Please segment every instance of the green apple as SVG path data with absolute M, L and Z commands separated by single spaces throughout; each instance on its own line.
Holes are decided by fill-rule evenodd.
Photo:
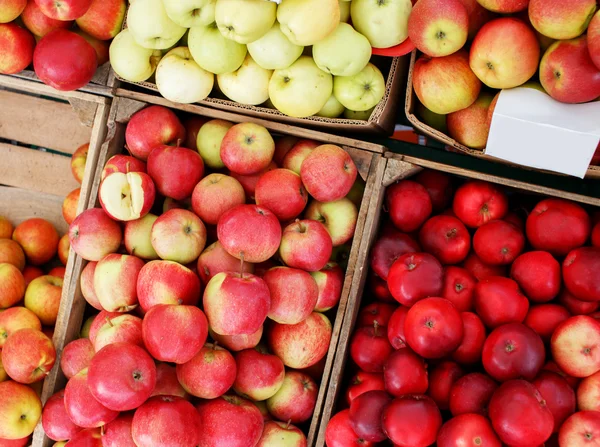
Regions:
M 137 43 L 145 48 L 152 49 L 165 49 L 174 45 L 185 33 L 187 29 L 172 21 L 167 14 L 162 0 L 135 0 L 130 4 L 127 16 L 127 26 Z
M 313 57 L 318 67 L 322 70 L 336 76 L 353 76 L 362 71 L 369 62 L 371 55 L 371 45 L 368 39 L 363 35 L 358 32 L 350 25 L 346 23 L 339 23 L 335 31 L 322 40 L 313 45 Z
M 333 92 L 336 98 L 348 109 L 356 111 L 365 111 L 376 106 L 383 97 L 386 89 L 385 80 L 380 70 L 372 63 L 368 63 L 366 67 L 360 72 L 353 76 L 335 76 L 334 82 Z
M 437 130 L 447 135 L 448 131 L 446 120 L 446 115 L 437 114 L 426 108 L 422 103 L 418 102 L 416 109 L 417 115 L 424 123 Z
M 343 0 L 339 0 L 340 16 L 340 22 L 344 22 L 346 23 L 349 21 L 350 17 L 351 2 L 349 1 Z
M 323 107 L 317 114 L 317 116 L 325 117 L 330 118 L 336 118 L 340 116 L 344 112 L 345 108 L 335 97 L 333 93 L 329 98 L 326 103 Z
M 190 28 L 188 39 L 189 48 L 196 63 L 204 69 L 218 75 L 224 73 L 232 72 L 238 69 L 244 61 L 247 51 L 246 45 L 241 44 L 232 40 L 228 39 L 221 34 L 215 22 L 206 26 Z
M 408 21 L 412 8 L 412 4 L 411 0 L 353 0 L 351 3 L 351 13 L 352 23 L 356 30 L 367 37 L 374 48 L 386 48 L 394 46 L 404 41 L 408 36 Z
M 181 26 L 187 28 L 198 26 L 205 26 L 215 21 L 215 4 L 216 0 L 163 0 L 167 14 L 172 21 Z
M 281 25 L 282 32 L 289 38 L 292 43 L 302 46 L 309 46 L 321 40 L 334 31 L 340 20 L 340 9 L 338 0 L 282 0 L 277 10 L 277 19 Z
M 162 56 L 161 51 L 149 49 L 140 46 L 135 40 L 128 28 L 118 34 L 113 40 L 110 46 L 109 52 L 111 65 L 114 71 L 121 77 L 131 82 L 139 82 L 144 81 L 151 77 L 154 72 L 159 61 Z
M 275 22 L 271 29 L 259 39 L 247 45 L 250 54 L 257 64 L 266 69 L 273 70 L 287 68 L 295 62 L 302 54 L 304 47 L 293 44 L 281 30 L 279 22 Z
M 274 2 L 262 0 L 217 0 L 215 10 L 215 19 L 219 29 L 224 36 L 239 43 L 244 44 L 250 43 L 258 39 L 271 29 L 276 19 L 277 6 Z
M 234 125 L 231 122 L 219 119 L 215 119 L 209 121 L 203 125 L 198 132 L 197 137 L 197 149 L 206 166 L 212 169 L 223 169 L 225 166 L 220 156 L 220 151 L 221 143 L 226 133 Z
M 177 47 L 165 55 L 159 63 L 156 72 L 156 84 L 158 89 L 162 96 L 171 101 L 179 103 L 191 103 L 198 102 L 206 98 L 212 90 L 214 83 L 214 75 L 200 67 L 193 59 L 188 47 Z
M 269 84 L 269 97 L 276 108 L 283 113 L 290 116 L 300 118 L 314 115 L 320 111 L 326 103 L 331 95 L 333 86 L 332 76 L 318 68 L 313 59 L 307 56 L 302 56 L 288 68 L 274 71 Z
M 230 99 L 236 102 L 249 105 L 258 105 L 266 101 L 269 97 L 269 82 L 273 72 L 272 70 L 267 70 L 258 65 L 252 58 L 250 54 L 248 54 L 239 69 L 233 72 L 217 75 L 217 79 L 219 87 L 222 93 Z
M 371 109 L 364 111 L 355 111 L 348 109 L 345 110 L 343 114 L 344 118 L 351 120 L 353 120 L 368 121 L 374 109 L 375 108 L 371 108 Z

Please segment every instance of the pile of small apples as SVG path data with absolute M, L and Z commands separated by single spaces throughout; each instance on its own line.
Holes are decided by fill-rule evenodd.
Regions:
M 596 0 L 419 0 L 415 5 L 409 20 L 408 31 L 411 41 L 422 54 L 414 66 L 413 88 L 421 103 L 417 112 L 427 124 L 449 135 L 463 145 L 482 150 L 486 145 L 493 112 L 499 93 L 494 96 L 496 90 L 524 86 L 536 89 L 563 103 L 586 103 L 600 98 L 600 15 Z
M 43 82 L 59 90 L 67 91 L 81 88 L 91 80 L 98 67 L 109 60 L 109 42 L 121 29 L 126 10 L 126 0 L 0 0 L 0 74 L 15 74 L 24 70 L 32 64 L 36 74 Z
M 251 123 L 236 124 L 192 117 L 183 124 L 170 109 L 151 105 L 132 116 L 125 131 L 128 154 L 113 155 L 104 165 L 98 194 L 101 207 L 84 210 L 71 224 L 69 233 L 72 249 L 87 262 L 80 276 L 81 294 L 96 313 L 85 322 L 82 337 L 66 345 L 59 362 L 68 384 L 45 404 L 41 421 L 48 438 L 73 446 L 85 444 L 112 447 L 169 445 L 187 447 L 202 445 L 265 446 L 306 445 L 305 434 L 296 426 L 311 419 L 318 395 L 318 384 L 332 335 L 331 321 L 324 313 L 338 305 L 345 275 L 332 256 L 351 242 L 356 224 L 361 190 L 356 167 L 348 153 L 336 146 L 286 137 L 275 141 L 264 127 Z
M 370 63 L 372 48 L 389 48 L 407 40 L 407 25 L 412 6 L 411 0 L 376 2 L 368 0 L 283 0 L 279 2 L 264 0 L 137 0 L 129 6 L 126 20 L 127 26 L 114 40 L 110 49 L 110 61 L 116 73 L 130 82 L 146 81 L 154 75 L 157 88 L 161 95 L 174 102 L 191 103 L 203 100 L 215 89 L 231 100 L 244 105 L 265 105 L 293 117 L 320 116 L 334 118 L 343 115 L 348 118 L 368 119 L 372 110 L 384 97 L 386 82 L 379 68 Z
M 390 211 L 370 252 L 371 288 L 359 313 L 350 343 L 351 376 L 340 411 L 327 423 L 326 438 L 327 447 L 370 446 L 389 440 L 400 447 L 511 446 L 521 447 L 544 446 L 576 447 L 596 444 L 600 438 L 600 287 L 600 216 L 597 212 L 592 219 L 582 206 L 564 199 L 528 197 L 506 193 L 494 185 L 480 181 L 465 181 L 453 192 L 457 180 L 437 171 L 423 171 L 413 180 L 402 180 L 386 190 L 386 209 Z

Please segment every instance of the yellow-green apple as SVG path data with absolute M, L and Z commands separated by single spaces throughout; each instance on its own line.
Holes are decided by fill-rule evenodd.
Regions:
M 67 29 L 71 27 L 73 23 L 72 21 L 64 21 L 51 18 L 45 15 L 35 1 L 36 0 L 27 0 L 27 4 L 20 17 L 23 23 L 35 36 L 42 37 L 56 29 Z
M 287 226 L 283 231 L 279 253 L 283 261 L 287 266 L 301 269 L 312 272 L 321 270 L 327 263 L 331 256 L 333 247 L 331 237 L 323 224 L 317 221 L 309 220 L 299 220 Z
M 542 59 L 540 66 L 540 80 L 544 90 L 553 98 L 564 103 L 581 103 L 591 101 L 600 97 L 600 70 L 594 64 L 590 56 L 586 35 L 582 37 L 566 41 L 558 41 L 549 47 Z
M 472 70 L 483 83 L 492 88 L 500 89 L 517 87 L 528 81 L 537 72 L 540 56 L 540 46 L 534 31 L 524 22 L 515 18 L 505 17 L 493 20 L 484 25 L 477 34 L 471 46 L 469 63 Z M 515 54 L 519 54 L 519 58 L 512 57 Z
M 206 223 L 210 225 L 216 225 L 223 213 L 234 207 L 245 203 L 245 194 L 242 185 L 233 177 L 222 174 L 218 174 L 214 173 L 207 176 L 198 183 L 193 190 L 192 199 L 192 207 L 195 213 Z
M 598 348 L 600 345 L 600 322 L 592 317 L 585 315 L 578 315 L 570 318 L 559 324 L 553 332 L 550 345 L 553 359 L 558 365 L 562 371 L 571 376 L 576 377 L 588 377 L 600 371 L 600 357 L 598 354 Z
M 287 367 L 297 369 L 307 368 L 317 363 L 326 355 L 328 350 L 332 332 L 332 327 L 328 318 L 323 314 L 316 312 L 312 312 L 309 317 L 300 323 L 293 325 L 288 325 L 276 323 L 272 325 L 267 333 L 268 342 L 273 353 L 280 357 Z
M 273 212 L 280 221 L 284 222 L 292 220 L 300 214 L 306 206 L 308 199 L 308 193 L 302 183 L 300 176 L 291 170 L 285 169 L 276 169 L 263 174 L 256 185 L 255 194 L 255 200 L 257 205 L 265 207 Z
M 155 222 L 152 227 L 151 234 L 151 241 L 153 247 L 161 259 L 173 261 L 183 264 L 188 264 L 197 259 L 205 246 L 207 237 L 206 229 L 200 218 L 190 211 L 182 209 L 172 209 L 161 215 Z
M 61 355 L 60 364 L 61 369 L 66 378 L 69 379 L 79 373 L 80 371 L 89 367 L 91 361 L 95 354 L 94 346 L 89 339 L 81 338 L 69 342 L 64 348 Z
M 205 399 L 214 399 L 222 395 L 228 391 L 235 381 L 237 372 L 235 359 L 228 351 L 217 345 L 208 343 L 200 349 L 196 355 L 186 363 L 176 365 L 176 370 L 177 378 L 182 387 L 191 395 Z
M 23 271 L 22 273 L 25 281 L 25 286 L 28 286 L 31 281 L 36 278 L 44 275 L 45 274 L 43 270 L 37 267 L 31 266 L 26 266 Z
M 41 421 L 45 434 L 51 439 L 57 441 L 70 439 L 82 429 L 75 425 L 69 418 L 64 405 L 64 390 L 60 390 L 47 400 L 43 408 Z
M 338 2 L 340 10 L 340 23 L 345 22 L 343 23 L 348 23 L 350 18 L 351 10 L 350 12 L 351 6 L 351 2 L 349 1 L 343 0 L 339 0 Z
M 300 175 L 302 164 L 308 155 L 317 147 L 321 145 L 319 142 L 307 139 L 301 139 L 295 143 L 293 147 L 287 152 L 282 161 L 282 167 L 290 170 Z
M 343 114 L 344 118 L 351 120 L 368 121 L 374 109 L 374 108 L 364 111 L 354 111 L 349 109 L 345 109 Z
M 530 0 L 477 0 L 480 5 L 489 10 L 498 13 L 504 14 L 508 14 L 518 12 L 527 9 Z
M 103 445 L 101 429 L 97 428 L 92 428 L 88 429 L 84 429 L 80 431 L 71 438 L 68 442 L 72 445 L 85 445 L 91 447 L 104 447 Z M 61 447 L 62 441 L 57 443 L 52 447 Z M 62 447 L 64 447 L 68 444 L 66 443 Z
M 310 376 L 299 371 L 287 371 L 282 385 L 277 392 L 277 393 L 267 400 L 267 407 L 272 416 L 279 420 L 285 420 L 295 424 L 307 421 L 312 417 L 316 403 L 318 391 L 318 386 Z
M 16 331 L 9 336 L 3 346 L 1 351 L 3 367 L 10 378 L 20 383 L 29 384 L 43 380 L 53 367 L 56 359 L 56 352 L 51 340 L 44 334 L 38 330 L 30 328 L 24 328 Z
M 134 157 L 126 155 L 119 154 L 110 158 L 107 162 L 101 174 L 101 180 L 103 180 L 112 173 L 119 172 L 123 173 L 134 172 L 141 172 L 146 173 L 147 171 L 146 163 Z
M 152 396 L 178 396 L 189 400 L 189 395 L 182 387 L 178 380 L 175 366 L 172 366 L 166 363 L 158 363 L 156 366 L 156 385 L 152 393 Z M 114 447 L 120 447 L 115 445 Z
M 160 61 L 156 69 L 155 77 L 158 90 L 162 96 L 171 101 L 179 103 L 192 103 L 202 101 L 209 95 L 213 88 L 214 82 L 214 75 L 201 67 L 195 62 L 188 47 L 178 47 L 169 51 Z
M 128 411 L 137 408 L 149 398 L 156 384 L 156 369 L 154 361 L 143 348 L 129 343 L 113 343 L 103 348 L 95 354 L 88 369 L 88 388 L 93 397 L 104 406 L 114 411 Z
M 174 145 L 180 140 L 185 140 L 186 134 L 184 127 L 174 112 L 164 106 L 150 106 L 134 114 L 127 125 L 125 136 L 128 150 L 135 157 L 145 161 L 150 153 L 156 146 L 163 145 Z
M 598 69 L 600 70 L 600 12 L 597 12 L 590 22 L 587 33 L 588 47 L 592 60 Z
M 416 109 L 416 114 L 424 123 L 437 130 L 443 133 L 447 133 L 447 116 L 435 113 L 426 108 L 422 103 L 418 102 Z
M 344 273 L 340 267 L 334 262 L 328 262 L 322 270 L 310 273 L 318 286 L 318 298 L 314 310 L 318 312 L 324 312 L 336 306 L 340 299 L 344 281 Z
M 168 16 L 174 22 L 182 27 L 189 28 L 200 26 L 205 26 L 215 21 L 215 6 L 216 0 L 164 0 L 164 6 Z
M 94 328 L 93 339 L 90 333 L 90 340 L 94 345 L 94 350 L 97 352 L 108 345 L 121 342 L 134 344 L 143 347 L 142 326 L 142 320 L 135 316 L 128 314 L 120 314 L 100 313 L 101 317 L 97 317 L 98 323 Z
M 179 304 L 193 306 L 197 304 L 201 295 L 201 284 L 197 275 L 192 271 L 186 267 L 176 262 L 159 260 L 147 263 L 140 272 L 137 282 L 137 291 L 139 303 L 142 311 L 147 312 L 153 307 L 160 304 L 170 304 L 174 305 Z
M 270 258 L 276 253 L 280 243 L 282 233 L 280 224 L 276 216 L 266 208 L 254 205 L 239 205 L 223 213 L 217 225 L 218 240 L 229 254 L 244 261 L 255 263 L 263 262 Z
M 188 35 L 188 45 L 194 59 L 199 66 L 208 71 L 215 74 L 219 74 L 231 72 L 237 70 L 243 62 L 247 52 L 247 47 L 222 35 L 217 26 L 216 22 L 204 26 L 192 27 Z
M 263 430 L 261 437 L 256 447 L 307 447 L 307 442 L 306 437 L 300 429 L 288 422 L 270 421 L 266 421 Z M 340 5 L 350 5 L 350 2 L 340 1 Z
M 242 186 L 248 200 L 253 201 L 255 198 L 255 192 L 256 186 L 259 180 L 265 173 L 275 169 L 277 169 L 277 165 L 272 161 L 266 168 L 256 173 L 248 175 L 243 175 L 230 171 L 230 175 L 238 181 Z
M 382 1 L 362 0 L 353 0 L 351 6 L 351 13 L 352 23 L 356 30 L 368 38 L 372 47 L 379 48 L 387 48 L 397 45 L 406 40 L 408 36 L 408 22 L 412 9 L 412 5 L 411 0 L 386 0 Z
M 257 40 L 270 30 L 276 19 L 277 4 L 270 2 L 266 2 L 262 0 L 217 0 L 215 8 L 215 20 L 220 31 L 226 38 L 230 39 L 242 44 L 247 44 Z
M 0 23 L 2 24 L 11 22 L 17 18 L 22 13 L 26 6 L 28 0 L 0 0 Z
M 198 445 L 199 434 L 198 415 L 193 405 L 184 399 L 176 396 L 156 396 L 151 398 L 136 410 L 133 419 L 131 431 L 135 446 L 148 446 L 159 445 L 166 441 L 174 447 L 194 446 Z
M 340 19 L 340 10 L 338 0 L 283 0 L 280 4 L 277 10 L 277 19 L 281 26 L 281 30 L 289 39 L 293 43 L 300 46 L 310 46 L 323 39 L 333 32 L 339 23 Z
M 57 277 L 63 280 L 66 273 L 66 267 L 64 266 L 57 266 L 48 271 L 48 275 L 51 276 Z
M 256 347 L 259 343 L 262 337 L 263 331 L 263 326 L 261 325 L 259 329 L 253 334 L 231 335 L 220 335 L 209 329 L 210 336 L 219 344 L 232 351 L 239 351 Z
M 92 315 L 85 320 L 82 325 L 79 335 L 81 338 L 85 338 L 89 339 L 89 333 L 91 325 L 95 319 L 96 315 Z
M 57 29 L 45 35 L 36 45 L 33 56 L 33 65 L 36 75 L 46 84 L 58 90 L 67 91 L 79 89 L 91 81 L 98 65 L 98 57 L 95 49 L 81 36 L 73 32 L 63 29 Z
M 360 207 L 362 202 L 366 186 L 366 182 L 359 176 L 358 176 L 352 187 L 350 191 L 346 196 L 351 202 L 355 204 L 355 206 Z
M 303 270 L 286 267 L 275 267 L 270 269 L 263 275 L 263 279 L 266 283 L 269 289 L 271 299 L 271 303 L 268 317 L 277 323 L 293 325 L 304 321 L 312 312 L 317 302 L 319 292 L 317 284 L 311 275 Z M 265 400 L 263 399 L 253 399 L 256 400 Z
M 200 432 L 199 445 L 214 446 L 220 445 L 237 446 L 255 446 L 261 436 L 264 424 L 262 415 L 253 402 L 234 395 L 226 395 L 213 400 L 202 402 L 197 406 L 199 417 L 199 426 L 204 428 Z M 228 431 L 222 430 L 222 421 L 227 421 Z
M 422 55 L 415 63 L 413 77 L 413 86 L 416 94 L 422 104 L 428 109 L 435 113 L 445 115 L 469 107 L 477 98 L 481 89 L 481 82 L 469 66 L 469 57 L 467 52 L 462 50 L 451 55 L 439 58 L 430 58 Z
M 65 220 L 69 225 L 71 224 L 77 215 L 77 209 L 79 201 L 80 193 L 81 189 L 77 188 L 67 195 L 63 202 L 62 209 L 62 213 Z
M 15 74 L 20 72 L 29 66 L 33 59 L 35 40 L 32 34 L 26 29 L 21 27 L 15 23 L 0 23 L 0 46 L 3 50 L 0 54 L 0 74 Z
M 109 409 L 100 403 L 92 394 L 89 388 L 88 381 L 88 369 L 84 369 L 69 380 L 66 385 L 64 398 L 66 411 L 71 421 L 80 427 L 85 428 L 91 428 L 102 427 L 115 419 L 119 415 L 119 411 L 114 411 Z
M 198 273 L 204 284 L 207 284 L 212 277 L 221 272 L 238 271 L 242 267 L 244 273 L 254 273 L 254 264 L 248 262 L 244 262 L 243 266 L 240 266 L 240 260 L 227 253 L 219 241 L 216 241 L 204 250 L 198 259 L 197 267 Z
M 133 82 L 138 82 L 145 81 L 153 75 L 162 56 L 161 50 L 154 50 L 143 47 L 137 43 L 129 29 L 125 29 L 118 34 L 113 40 L 110 46 L 109 51 L 111 66 L 118 75 L 127 80 Z
M 144 265 L 144 261 L 134 256 L 117 254 L 109 254 L 99 261 L 94 272 L 94 289 L 98 299 L 104 310 L 111 312 L 127 312 L 136 308 L 138 304 L 136 286 L 139 273 Z
M 272 420 L 272 418 L 268 411 L 267 407 L 266 406 L 266 401 L 261 401 L 263 402 L 254 402 L 255 405 L 259 410 L 265 422 Z
M 226 133 L 233 125 L 233 123 L 223 120 L 215 119 L 207 122 L 199 130 L 197 138 L 197 149 L 205 164 L 212 169 L 220 169 L 225 167 L 220 156 L 220 151 L 221 143 Z
M 241 274 L 230 272 L 223 272 L 214 276 L 208 283 L 204 292 L 203 301 L 204 309 L 211 329 L 218 334 L 229 335 L 236 335 L 253 334 L 263 325 L 270 308 L 270 296 L 268 287 L 263 279 L 251 274 Z
M 102 310 L 102 307 L 96 295 L 94 287 L 94 276 L 97 262 L 88 262 L 82 271 L 80 277 L 80 284 L 81 292 L 85 300 L 89 304 L 94 308 L 98 310 Z
M 35 1 L 43 13 L 49 17 L 58 20 L 67 21 L 74 20 L 84 15 L 91 5 L 93 0 L 68 0 L 57 2 L 50 0 L 35 0 Z
M 0 215 L 0 239 L 4 239 L 6 238 L 10 239 L 14 230 L 14 226 L 12 224 L 8 219 L 3 216 Z
M 208 334 L 208 325 L 206 317 L 200 309 L 194 306 L 171 304 L 159 304 L 150 308 L 143 318 L 142 333 L 145 347 L 156 360 L 179 364 L 185 363 L 192 359 L 200 350 L 206 341 Z
M 368 63 L 371 57 L 371 46 L 368 39 L 363 35 L 358 32 L 350 25 L 346 23 L 339 23 L 335 30 L 326 37 L 313 45 L 313 58 L 319 68 L 325 72 L 337 76 L 352 76 L 356 75 L 364 69 Z
M 461 49 L 467 41 L 469 26 L 469 18 L 468 13 L 461 0 L 421 0 L 413 7 L 408 24 L 408 34 L 411 41 L 418 50 L 432 57 L 447 56 Z
M 447 115 L 447 124 L 449 135 L 461 144 L 474 149 L 482 149 L 486 146 L 491 122 L 488 119 L 488 111 L 491 103 L 494 97 L 491 93 L 486 92 L 482 92 L 479 97 L 472 105 L 467 108 Z
M 189 116 L 182 122 L 186 130 L 186 137 L 182 145 L 190 149 L 197 150 L 197 136 L 202 126 L 210 120 L 199 116 Z
M 51 260 L 57 253 L 59 238 L 57 231 L 51 223 L 44 219 L 40 218 L 31 218 L 20 223 L 15 229 L 13 233 L 12 239 L 18 243 L 22 248 L 29 263 L 35 265 L 41 265 Z
M 321 70 L 310 56 L 301 56 L 290 66 L 284 69 L 275 70 L 269 84 L 269 98 L 278 110 L 287 115 L 299 118 L 315 115 L 321 110 L 333 92 L 333 80 L 331 75 Z
M 334 247 L 342 245 L 351 240 L 354 234 L 355 229 L 358 217 L 358 210 L 355 204 L 349 198 L 344 198 L 331 202 L 325 202 L 313 201 L 308 207 L 304 215 L 305 219 L 309 219 L 318 221 L 322 223 L 330 234 L 332 241 Z
M 124 242 L 127 252 L 140 258 L 146 260 L 158 259 L 158 255 L 152 246 L 151 241 L 151 229 L 158 216 L 149 213 L 139 219 L 127 222 L 126 222 L 124 230 Z
M 179 201 L 191 196 L 195 186 L 203 176 L 204 172 L 204 163 L 197 151 L 179 146 L 160 145 L 154 148 L 150 153 L 147 160 L 147 165 L 148 173 L 156 186 L 156 189 L 163 195 Z
M 84 211 L 78 215 L 69 228 L 69 234 L 70 244 L 74 251 L 84 259 L 90 261 L 98 261 L 108 254 L 117 251 L 120 246 L 122 238 L 122 233 L 121 228 L 118 223 L 113 220 L 100 208 L 94 208 Z
M 147 174 L 140 172 L 123 173 L 117 172 L 106 177 L 100 185 L 98 197 L 101 205 L 105 212 L 112 218 L 119 221 L 130 221 L 138 219 L 146 215 L 150 210 L 154 202 L 156 191 L 155 185 L 151 177 Z
M 64 234 L 59 241 L 58 248 L 58 257 L 61 263 L 65 266 L 66 266 L 68 259 L 70 248 L 69 238 L 68 234 Z
M 348 153 L 336 145 L 327 144 L 319 146 L 312 151 L 308 155 L 302 163 L 300 174 L 303 183 L 310 195 L 316 199 L 323 202 L 336 201 L 346 196 L 350 190 L 357 176 L 357 169 L 354 162 Z
M 0 239 L 0 263 L 6 263 L 11 264 L 18 268 L 20 272 L 24 270 L 26 261 L 24 252 L 20 245 L 16 242 L 11 239 Z
M 219 74 L 217 77 L 219 88 L 223 94 L 233 101 L 243 104 L 252 105 L 258 105 L 263 103 L 269 98 L 268 85 L 273 72 L 263 68 L 255 62 L 250 54 L 247 54 L 241 66 L 234 72 Z M 255 0 L 261 2 L 264 0 Z
M 264 347 L 260 346 L 256 348 L 243 350 L 235 354 L 235 360 L 237 368 L 237 373 L 235 381 L 233 385 L 233 390 L 241 396 L 245 396 L 255 401 L 262 401 L 271 397 L 279 390 L 283 383 L 285 374 L 285 368 L 283 362 L 276 356 L 269 353 Z
M 578 37 L 584 33 L 588 26 L 597 8 L 597 4 L 595 0 L 571 0 L 568 2 L 541 0 L 530 0 L 528 10 L 531 23 L 535 29 L 543 35 L 553 39 L 562 40 L 572 39 Z
M 16 331 L 27 328 L 34 329 L 40 331 L 43 329 L 40 321 L 36 315 L 28 309 L 24 307 L 12 307 L 1 312 L 0 313 L 0 350 L 5 343 L 7 338 Z
M 321 110 L 315 115 L 330 118 L 336 118 L 342 115 L 345 110 L 346 110 L 344 106 L 338 101 L 336 97 L 332 94 Z
M 256 63 L 261 67 L 267 70 L 285 69 L 294 63 L 302 54 L 304 47 L 293 43 L 290 40 L 282 31 L 279 22 L 275 22 L 271 29 L 265 33 L 262 37 L 247 45 L 248 51 Z
M 26 438 L 31 435 L 41 416 L 42 412 L 42 404 L 39 397 L 31 387 L 10 380 L 0 383 L 0 438 L 11 440 Z
M 75 20 L 79 28 L 93 37 L 102 40 L 108 40 L 114 38 L 121 30 L 122 23 L 125 16 L 126 4 L 126 0 L 92 0 L 92 3 L 84 15 Z
M 466 8 L 468 15 L 468 23 L 469 27 L 468 38 L 473 39 L 481 27 L 486 23 L 494 18 L 494 14 L 489 10 L 480 5 L 477 0 L 460 0 Z
M 23 298 L 25 291 L 25 281 L 23 275 L 19 269 L 13 265 L 8 263 L 0 263 L 0 309 L 4 309 L 12 306 L 17 303 Z
M 227 132 L 222 140 L 220 150 L 220 157 L 226 167 L 232 172 L 243 175 L 247 175 L 254 174 L 266 168 L 273 158 L 275 147 L 275 143 L 268 130 L 263 126 L 249 122 L 233 125 Z
M 39 318 L 43 325 L 50 326 L 54 326 L 57 318 L 60 305 L 60 301 L 62 292 L 63 280 L 58 277 L 48 275 L 35 278 L 28 286 L 25 293 L 24 302 L 25 307 L 31 311 Z
M 360 111 L 368 110 L 376 106 L 385 94 L 386 86 L 385 80 L 382 73 L 375 65 L 368 63 L 360 72 L 353 76 L 335 76 L 333 84 L 333 93 L 337 100 L 345 107 L 351 110 Z
M 86 143 L 77 148 L 77 150 L 73 154 L 71 158 L 71 169 L 73 176 L 77 182 L 81 184 L 83 180 L 84 176 L 86 163 L 89 150 L 89 143 Z
M 172 21 L 167 14 L 165 7 L 162 0 L 136 0 L 130 4 L 127 14 L 127 26 L 135 40 L 138 44 L 144 48 L 161 50 L 167 49 L 176 44 L 185 33 L 187 29 Z

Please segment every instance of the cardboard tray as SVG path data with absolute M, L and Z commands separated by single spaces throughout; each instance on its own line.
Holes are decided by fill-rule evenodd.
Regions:
M 389 153 L 386 157 L 386 163 L 383 169 L 380 187 L 373 188 L 375 192 L 369 203 L 368 218 L 364 226 L 358 258 L 356 260 L 355 274 L 352 280 L 348 302 L 333 366 L 316 442 L 317 447 L 325 446 L 325 431 L 330 418 L 338 411 L 340 392 L 346 380 L 345 369 L 349 353 L 349 345 L 355 326 L 363 298 L 363 293 L 368 276 L 370 251 L 377 238 L 382 215 L 386 188 L 396 182 L 413 176 L 425 169 L 431 169 L 470 179 L 476 179 L 506 186 L 514 190 L 551 196 L 558 197 L 600 207 L 600 198 L 584 196 L 514 180 L 480 173 L 465 169 L 413 157 L 397 155 Z
M 422 122 L 415 113 L 416 107 L 418 100 L 414 91 L 413 82 L 414 67 L 419 51 L 415 50 L 411 53 L 406 92 L 405 111 L 407 118 L 417 131 L 445 144 L 452 150 L 470 155 L 475 157 L 532 170 L 544 172 L 556 175 L 565 175 L 559 173 L 537 169 L 530 167 L 519 165 L 485 154 L 485 150 L 480 150 L 468 148 L 447 135 Z M 585 178 L 588 179 L 600 179 L 600 166 L 589 166 Z

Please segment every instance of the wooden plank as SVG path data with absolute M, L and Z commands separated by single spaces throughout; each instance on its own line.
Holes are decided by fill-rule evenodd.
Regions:
M 66 100 L 73 98 L 99 103 L 106 103 L 107 99 L 105 96 L 111 97 L 110 88 L 101 86 L 89 84 L 81 90 L 86 90 L 91 93 L 79 90 L 71 91 L 59 91 L 41 82 L 33 72 L 25 71 L 15 75 L 0 75 L 0 86 L 20 91 L 43 95 Z
M 73 177 L 70 166 L 71 158 L 67 156 L 54 154 L 38 150 L 0 143 L 0 179 L 0 184 L 19 187 L 28 190 L 42 192 L 64 197 L 79 186 Z
M 45 219 L 52 223 L 61 235 L 65 234 L 68 230 L 68 226 L 64 220 L 62 213 L 62 203 L 65 198 L 51 194 L 26 190 L 20 188 L 4 186 L 0 186 L 0 215 L 7 217 L 15 226 L 25 220 L 33 217 L 37 217 Z

